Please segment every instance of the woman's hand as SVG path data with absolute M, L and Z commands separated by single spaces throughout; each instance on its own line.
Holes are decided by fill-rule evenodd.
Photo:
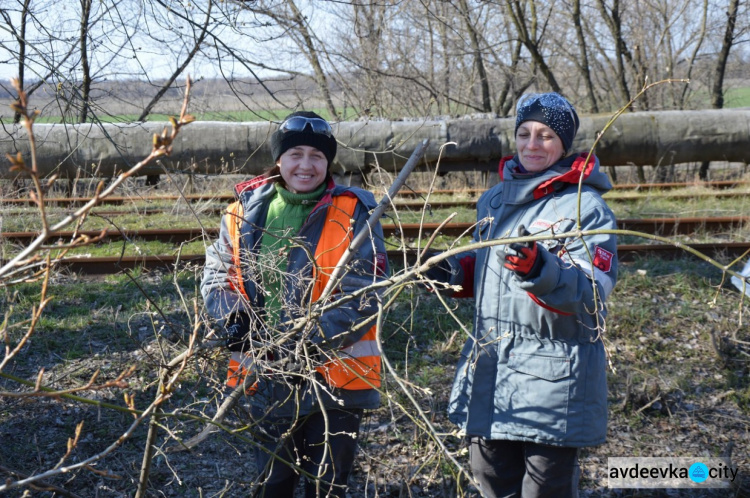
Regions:
M 227 334 L 225 339 L 227 348 L 231 351 L 243 353 L 251 349 L 252 340 L 257 337 L 257 333 L 260 328 L 260 319 L 254 314 L 250 314 L 242 312 L 238 312 L 231 315 L 227 321 L 225 328 Z
M 517 242 L 509 245 L 507 251 L 498 251 L 498 258 L 502 258 L 500 262 L 508 269 L 515 272 L 518 277 L 524 280 L 536 278 L 540 274 L 544 259 L 539 254 L 539 245 L 534 241 L 524 242 L 526 243 Z M 518 229 L 518 237 L 524 237 L 530 235 L 523 224 Z

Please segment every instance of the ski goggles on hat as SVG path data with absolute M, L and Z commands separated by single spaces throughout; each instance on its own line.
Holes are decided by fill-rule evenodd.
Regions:
M 324 135 L 331 138 L 333 135 L 332 129 L 329 123 L 325 120 L 321 118 L 311 118 L 300 116 L 293 116 L 282 122 L 279 131 L 284 132 L 303 132 L 309 124 L 312 133 Z

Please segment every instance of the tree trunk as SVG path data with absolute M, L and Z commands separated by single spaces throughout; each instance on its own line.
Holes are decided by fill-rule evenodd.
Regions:
M 539 42 L 536 38 L 536 25 L 537 21 L 536 16 L 535 4 L 533 0 L 530 3 L 532 11 L 529 16 L 532 21 L 532 28 L 530 32 L 525 20 L 527 16 L 522 6 L 518 0 L 506 3 L 507 9 L 517 29 L 519 39 L 529 52 L 535 65 L 542 74 L 550 87 L 551 91 L 561 93 L 561 88 L 557 82 L 551 69 L 546 62 L 540 50 Z
M 593 114 L 599 112 L 590 71 L 586 42 L 581 22 L 581 17 L 580 0 L 573 0 L 573 11 L 572 16 L 575 27 L 580 53 L 581 60 L 578 64 L 579 69 L 584 80 L 590 109 Z
M 20 30 L 19 49 L 18 80 L 18 85 L 21 90 L 24 90 L 24 85 L 26 57 L 26 27 L 30 0 L 25 0 L 23 5 Z M 20 113 L 15 113 L 14 118 L 14 123 L 20 123 Z
M 449 68 L 450 60 L 445 54 L 449 52 L 448 27 L 445 23 L 439 23 L 439 28 L 441 48 L 443 53 L 443 60 L 446 62 L 442 72 L 442 100 L 444 103 L 445 111 L 439 111 L 442 113 L 451 114 L 451 89 L 450 72 Z M 445 11 L 445 5 L 441 8 Z
M 320 63 L 320 59 L 312 37 L 307 27 L 306 21 L 293 0 L 287 0 L 286 2 L 292 12 L 292 17 L 302 39 L 305 51 L 305 55 L 310 63 L 313 69 L 315 79 L 325 102 L 327 110 L 331 119 L 336 119 L 337 113 L 336 109 L 334 105 L 328 84 L 327 78 Z
M 622 28 L 620 14 L 619 0 L 614 0 L 611 12 L 607 12 L 607 7 L 604 0 L 598 0 L 597 4 L 604 20 L 608 26 L 615 42 L 616 53 L 615 54 L 617 73 L 616 79 L 621 96 L 624 102 L 629 102 L 631 99 L 630 91 L 628 87 L 625 60 L 631 61 L 632 57 L 622 36 Z M 632 110 L 632 106 L 629 110 Z
M 91 14 L 92 0 L 81 0 L 81 6 L 82 8 L 80 26 L 80 37 L 81 69 L 82 73 L 81 90 L 81 105 L 78 122 L 85 123 L 88 117 L 90 101 L 91 78 L 88 54 L 88 35 L 90 15 Z
M 635 83 L 638 90 L 645 88 L 647 75 L 647 69 L 645 66 L 642 55 L 643 51 L 640 45 L 636 45 L 634 48 L 634 60 L 633 64 Z M 639 98 L 642 103 L 636 107 L 640 110 L 650 110 L 649 96 L 648 92 L 644 92 Z M 670 67 L 669 71 L 672 71 L 672 63 L 666 64 Z M 672 77 L 671 73 L 667 76 L 670 78 Z
M 521 85 L 520 88 L 516 88 L 516 94 L 510 95 L 514 83 L 513 76 L 516 72 L 517 67 L 520 60 L 522 45 L 520 41 L 516 41 L 511 58 L 511 63 L 509 68 L 508 75 L 502 87 L 496 102 L 495 112 L 500 116 L 508 116 L 515 102 L 517 95 L 520 95 L 530 85 L 531 81 Z
M 700 33 L 694 49 L 688 63 L 688 67 L 686 77 L 689 81 L 691 77 L 693 68 L 701 47 L 706 36 L 708 9 L 708 0 L 703 0 L 702 11 L 702 20 Z M 684 109 L 687 93 L 689 85 L 683 85 L 683 86 L 679 102 L 679 108 Z
M 610 177 L 613 184 L 617 184 L 617 175 L 616 166 L 608 166 L 608 169 L 610 173 Z
M 645 173 L 644 166 L 640 165 L 639 164 L 636 168 L 638 182 L 644 184 L 642 183 L 647 183 L 646 175 Z
M 358 46 L 361 53 L 361 58 L 366 68 L 377 67 L 380 59 L 382 39 L 382 26 L 385 10 L 385 4 L 376 5 L 352 3 L 354 19 L 354 30 Z M 361 91 L 352 90 L 353 97 L 359 102 L 359 111 L 376 108 L 378 113 L 383 111 L 379 107 L 382 84 L 382 76 L 376 72 L 365 70 L 363 75 L 365 79 L 365 93 L 364 98 L 360 97 Z M 349 80 L 345 74 L 340 80 Z
M 26 30 L 30 0 L 24 0 L 21 12 L 20 25 L 20 31 L 17 35 L 15 29 L 12 30 L 11 19 L 7 13 L 3 10 L 2 15 L 6 22 L 11 28 L 13 33 L 15 36 L 18 43 L 18 73 L 17 77 L 18 81 L 18 87 L 22 92 L 25 88 L 26 43 Z M 19 123 L 21 119 L 21 114 L 15 111 L 13 121 L 15 123 Z
M 479 37 L 475 27 L 473 24 L 470 16 L 469 7 L 466 0 L 459 0 L 460 9 L 470 40 L 472 53 L 474 54 L 474 64 L 479 78 L 481 93 L 481 107 L 483 111 L 488 113 L 492 111 L 489 83 L 487 74 L 480 45 Z
M 728 57 L 734 41 L 734 30 L 736 22 L 739 5 L 739 0 L 730 0 L 729 9 L 727 13 L 727 23 L 719 55 L 714 72 L 714 79 L 711 91 L 711 107 L 718 109 L 723 108 L 724 101 L 723 88 L 723 84 Z M 709 162 L 705 161 L 701 163 L 699 171 L 699 179 L 705 181 L 709 179 Z
M 728 57 L 734 41 L 734 30 L 736 22 L 739 4 L 739 0 L 730 0 L 729 9 L 727 13 L 727 22 L 720 52 L 714 72 L 714 79 L 711 91 L 711 103 L 712 107 L 717 109 L 722 108 L 724 103 L 723 88 L 723 84 Z

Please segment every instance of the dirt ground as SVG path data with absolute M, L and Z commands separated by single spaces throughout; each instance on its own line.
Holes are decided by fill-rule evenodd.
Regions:
M 626 281 L 612 306 L 612 328 L 608 342 L 614 370 L 610 372 L 610 415 L 608 443 L 581 451 L 581 497 L 750 496 L 747 480 L 750 416 L 747 409 L 747 351 L 731 337 L 725 314 L 737 313 L 737 294 L 727 289 L 727 307 L 695 310 L 682 331 L 676 328 L 682 318 L 666 311 L 688 297 L 671 291 L 686 282 L 674 282 L 666 272 L 666 294 L 652 294 L 647 285 Z M 468 468 L 464 445 L 446 416 L 447 397 L 461 340 L 453 337 L 421 347 L 407 376 L 417 387 L 410 390 L 418 410 L 391 377 L 387 377 L 381 408 L 365 416 L 350 493 L 351 497 L 428 497 L 479 496 L 435 443 L 437 438 L 464 469 Z M 225 354 L 214 352 L 195 362 L 163 409 L 170 417 L 161 418 L 147 496 L 178 497 L 247 496 L 255 475 L 252 446 L 243 433 L 218 432 L 190 452 L 170 452 L 176 437 L 185 439 L 199 432 L 202 423 L 185 419 L 184 414 L 213 414 L 217 401 L 213 399 L 226 361 Z M 12 480 L 83 460 L 104 451 L 134 421 L 131 414 L 66 398 L 0 396 L 0 469 L 4 478 Z M 148 313 L 128 317 L 126 335 L 141 335 L 141 342 L 109 342 L 97 334 L 96 316 L 79 331 L 91 352 L 75 360 L 64 360 L 57 351 L 31 348 L 3 372 L 33 381 L 42 366 L 46 384 L 62 390 L 80 384 L 99 369 L 100 381 L 111 379 L 128 366 L 137 366 L 126 391 L 134 395 L 137 408 L 144 408 L 156 393 L 155 357 L 174 357 L 184 347 L 172 333 L 146 340 L 154 322 Z M 636 491 L 607 488 L 607 458 L 613 456 L 670 456 L 729 456 L 741 472 L 733 490 L 702 491 L 684 490 Z M 33 488 L 8 492 L 5 496 L 58 496 L 113 497 L 133 496 L 137 488 L 147 429 L 143 424 L 117 449 L 88 468 L 65 472 L 43 481 L 64 491 L 43 491 L 38 481 Z M 122 390 L 114 388 L 80 394 L 87 399 L 124 406 Z M 631 326 L 632 301 L 650 296 L 639 327 Z M 227 429 L 242 429 L 248 417 L 241 404 L 226 420 Z M 62 463 L 67 441 L 80 421 L 84 423 L 78 444 Z M 0 379 L 0 391 L 29 391 L 8 378 Z M 459 303 L 458 312 L 470 312 L 467 304 Z M 428 322 L 415 324 L 416 329 L 435 326 Z

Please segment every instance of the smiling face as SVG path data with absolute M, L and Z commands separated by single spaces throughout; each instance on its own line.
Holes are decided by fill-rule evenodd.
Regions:
M 304 193 L 311 192 L 321 185 L 326 178 L 327 172 L 328 162 L 325 155 L 319 149 L 305 145 L 299 145 L 286 150 L 279 158 L 276 164 L 279 168 L 282 177 L 286 184 L 287 190 L 294 193 Z
M 516 135 L 516 145 L 519 159 L 524 168 L 530 172 L 539 172 L 545 170 L 561 159 L 564 153 L 564 147 L 562 141 L 558 136 L 549 126 L 537 121 L 525 121 L 518 128 Z

